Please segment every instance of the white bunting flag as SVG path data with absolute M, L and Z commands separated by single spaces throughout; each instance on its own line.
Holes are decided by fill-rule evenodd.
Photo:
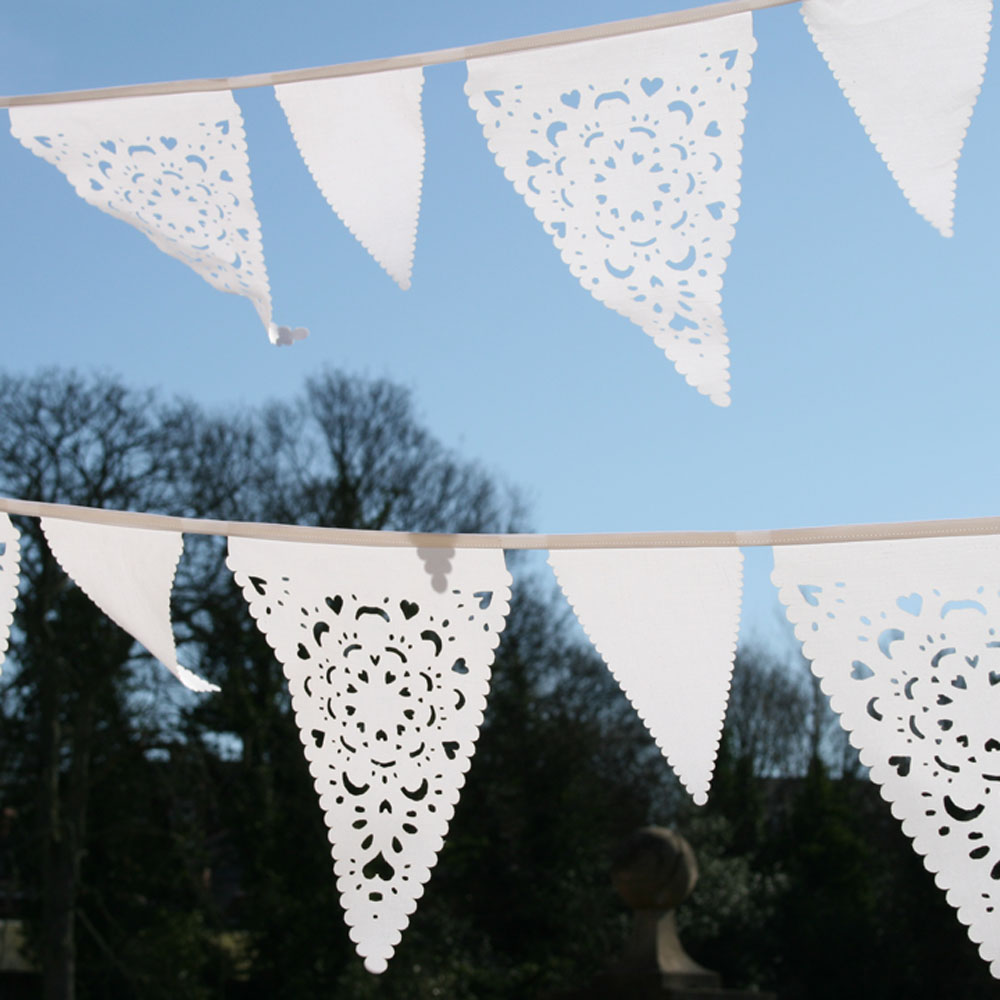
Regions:
M 7 514 L 0 512 L 0 664 L 4 662 L 8 645 L 9 635 L 17 600 L 20 564 L 20 535 Z
M 637 34 L 470 60 L 466 90 L 497 162 L 552 237 L 570 271 L 594 297 L 641 327 L 662 348 L 688 382 L 720 406 L 729 405 L 728 342 L 721 314 L 722 276 L 738 216 L 743 118 L 755 42 L 750 13 Z
M 170 612 L 170 593 L 183 545 L 182 534 L 175 532 L 130 528 L 56 518 L 42 517 L 40 523 L 52 554 L 66 573 L 99 609 L 141 644 L 189 689 L 200 692 L 215 691 L 219 689 L 177 662 Z
M 325 199 L 358 241 L 404 290 L 410 286 L 419 211 L 424 160 L 424 134 L 421 114 L 422 68 L 415 68 L 279 85 L 274 88 L 303 159 Z
M 813 669 L 872 778 L 963 923 L 996 977 L 1000 977 L 1000 631 L 1000 540 L 996 537 L 949 538 L 776 547 L 773 579 Z
M 231 537 L 228 561 L 256 622 L 283 665 L 305 753 L 329 831 L 338 887 L 351 937 L 369 972 L 384 972 L 437 860 L 473 753 L 487 698 L 491 665 L 508 610 L 511 581 L 500 550 L 415 550 L 281 542 Z
M 955 186 L 959 156 L 985 72 L 993 0 L 803 0 L 802 13 L 810 33 L 872 141 L 910 204 L 946 237 L 952 235 Z
M 249 298 L 274 343 L 289 343 L 306 335 L 307 331 L 276 326 L 272 321 L 270 292 L 263 256 L 259 222 L 253 199 L 241 112 L 230 92 L 218 92 L 123 98 L 10 108 L 11 132 L 30 151 L 60 169 L 83 200 L 142 231 L 160 250 L 188 265 L 215 288 Z
M 676 773 L 697 804 L 705 804 L 722 731 L 738 637 L 742 586 L 742 554 L 738 548 L 692 548 L 688 549 L 552 550 L 548 556 L 560 585 L 585 630 Z

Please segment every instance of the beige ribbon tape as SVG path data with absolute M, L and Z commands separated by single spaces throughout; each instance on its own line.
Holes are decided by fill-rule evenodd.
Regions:
M 302 542 L 377 547 L 457 548 L 519 550 L 727 547 L 751 547 L 1000 534 L 1000 517 L 767 530 L 642 532 L 573 534 L 542 534 L 510 533 L 456 534 L 366 530 L 187 518 L 0 498 L 0 512 L 35 517 L 51 517 L 116 526 L 179 532 Z
M 624 35 L 719 18 L 741 13 L 790 4 L 800 0 L 728 0 L 701 7 L 584 27 L 545 33 L 507 40 L 378 59 L 326 66 L 231 77 L 183 80 L 41 94 L 0 97 L 0 107 L 25 106 L 130 97 L 241 89 L 336 77 L 359 75 L 412 67 L 434 65 Z

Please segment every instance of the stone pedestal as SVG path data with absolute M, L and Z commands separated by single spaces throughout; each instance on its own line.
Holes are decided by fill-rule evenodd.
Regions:
M 612 862 L 612 881 L 620 896 L 633 909 L 633 928 L 621 961 L 593 980 L 586 989 L 567 995 L 564 1000 L 747 1000 L 775 1000 L 775 995 L 723 988 L 718 974 L 702 967 L 687 954 L 678 937 L 674 910 L 693 892 L 698 876 L 697 862 L 690 846 L 679 834 L 663 828 L 649 827 L 637 831 L 622 844 Z

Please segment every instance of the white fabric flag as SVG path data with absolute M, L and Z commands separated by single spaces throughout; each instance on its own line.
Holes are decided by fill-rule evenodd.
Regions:
M 272 323 L 271 298 L 261 242 L 259 221 L 253 200 L 241 112 L 230 92 L 122 98 L 10 109 L 11 132 L 28 150 L 60 169 L 83 200 L 140 230 L 162 251 L 186 264 L 217 289 L 249 298 L 274 343 L 289 343 L 306 335 L 303 329 L 290 330 Z
M 19 533 L 6 513 L 0 513 L 0 665 L 4 661 L 8 645 L 10 631 L 17 599 L 20 565 L 20 552 Z
M 738 216 L 743 118 L 755 42 L 750 13 L 626 36 L 469 60 L 466 92 L 497 162 L 549 233 L 570 270 L 596 299 L 640 326 L 668 356 L 688 382 L 719 405 L 729 405 L 728 342 L 721 314 L 722 276 Z
M 170 612 L 170 593 L 183 545 L 182 535 L 177 532 L 150 530 L 42 517 L 40 523 L 51 552 L 65 572 L 98 608 L 142 645 L 188 688 L 197 692 L 216 691 L 220 689 L 177 662 Z
M 1000 537 L 951 538 L 776 547 L 773 578 L 805 652 L 860 756 L 925 863 L 996 976 L 1000 978 L 1000 637 Z
M 280 85 L 274 88 L 304 161 L 325 199 L 359 242 L 403 289 L 409 289 L 418 221 L 424 161 L 424 134 L 421 114 L 422 68 L 414 68 Z
M 305 753 L 329 831 L 337 883 L 351 937 L 369 972 L 382 973 L 395 950 L 442 846 L 476 742 L 488 691 L 491 665 L 508 610 L 511 581 L 501 551 L 392 549 L 281 542 L 231 537 L 228 561 L 256 622 L 283 665 Z
M 803 0 L 802 14 L 813 38 L 855 112 L 911 206 L 945 236 L 952 235 L 955 186 L 959 156 L 985 72 L 993 0 Z
M 586 632 L 674 770 L 697 804 L 705 804 L 722 731 L 738 637 L 742 588 L 742 554 L 738 548 L 693 548 L 689 549 L 552 550 L 548 557 L 561 587 Z

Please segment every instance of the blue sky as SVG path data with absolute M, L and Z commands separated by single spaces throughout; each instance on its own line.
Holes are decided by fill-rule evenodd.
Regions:
M 994 166 L 1000 133 L 1000 91 L 989 68 L 960 164 L 955 237 L 945 241 L 908 206 L 856 120 L 792 5 L 756 14 L 757 45 L 744 139 L 742 212 L 727 271 L 722 303 L 731 343 L 732 407 L 722 411 L 689 388 L 644 333 L 590 298 L 564 267 L 550 240 L 495 165 L 463 93 L 464 65 L 428 68 L 423 103 L 428 151 L 412 290 L 400 292 L 330 212 L 301 163 L 271 90 L 239 91 L 277 321 L 311 328 L 309 340 L 288 350 L 271 347 L 248 301 L 220 294 L 132 230 L 80 201 L 60 174 L 8 138 L 0 141 L 0 228 L 7 371 L 28 372 L 51 363 L 115 371 L 130 381 L 219 406 L 295 394 L 309 372 L 323 365 L 392 378 L 411 386 L 425 421 L 440 438 L 525 490 L 539 532 L 758 528 L 995 514 L 999 469 L 992 456 L 999 411 L 993 296 L 998 212 Z M 355 5 L 288 0 L 280 4 L 176 1 L 168 6 L 130 2 L 35 2 L 8 5 L 0 21 L 0 93 L 11 94 L 296 68 L 474 43 L 699 5 L 675 0 L 552 0 L 498 4 L 391 0 Z M 765 581 L 770 556 L 759 552 L 748 563 L 746 630 L 773 632 L 777 606 Z

